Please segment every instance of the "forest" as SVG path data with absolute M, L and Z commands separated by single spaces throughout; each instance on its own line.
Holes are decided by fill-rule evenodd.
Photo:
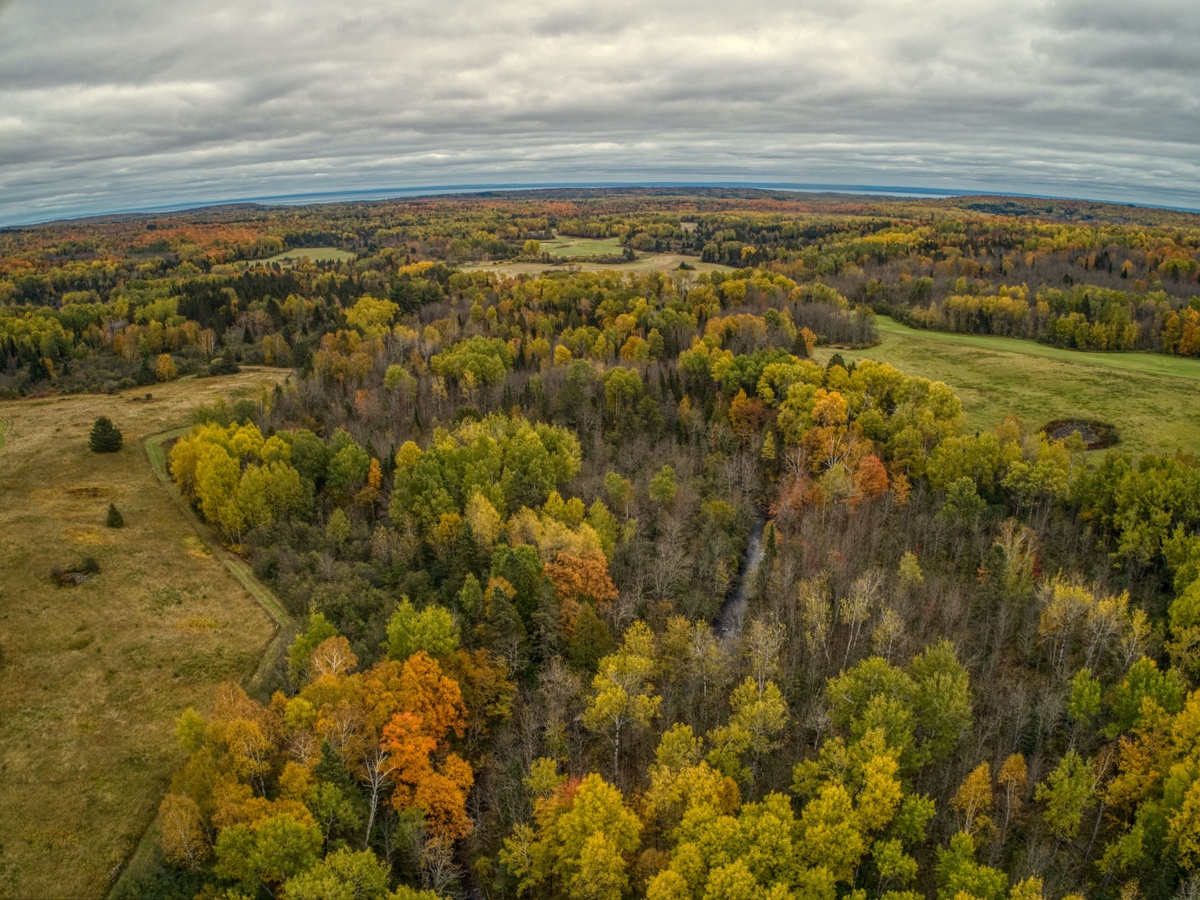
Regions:
M 687 900 L 1170 898 L 1200 891 L 1200 457 L 1091 449 L 1079 432 L 1057 439 L 1013 416 L 991 430 L 968 430 L 960 398 L 946 385 L 868 358 L 880 314 L 923 329 L 1001 335 L 1083 351 L 1200 357 L 1200 216 L 1160 210 L 1014 198 L 886 199 L 710 189 L 540 192 L 288 208 L 234 207 L 0 229 L 0 395 L 9 398 L 143 388 L 261 365 L 279 368 L 280 384 L 254 398 L 200 404 L 167 455 L 168 475 L 193 510 L 281 601 L 293 623 L 265 686 L 230 683 L 178 713 L 179 767 L 158 810 L 155 860 L 122 895 L 206 898 L 537 898 Z M 556 236 L 613 239 L 628 252 L 602 266 L 540 252 Z M 338 248 L 354 258 L 270 260 L 295 248 Z M 542 273 L 488 271 L 495 260 L 545 264 Z M 653 268 L 661 253 L 719 265 Z

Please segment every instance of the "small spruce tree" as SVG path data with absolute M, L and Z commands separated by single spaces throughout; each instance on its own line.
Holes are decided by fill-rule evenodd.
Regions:
M 110 503 L 107 514 L 106 521 L 107 526 L 111 528 L 119 528 L 123 527 L 124 523 L 123 517 L 119 510 L 115 507 L 115 504 Z
M 123 438 L 121 433 L 106 416 L 101 416 L 96 419 L 88 442 L 92 451 L 97 453 L 116 452 L 121 449 Z
M 143 386 L 154 384 L 157 380 L 154 372 L 151 367 L 148 356 L 142 358 L 141 364 L 134 376 L 134 379 L 137 384 Z

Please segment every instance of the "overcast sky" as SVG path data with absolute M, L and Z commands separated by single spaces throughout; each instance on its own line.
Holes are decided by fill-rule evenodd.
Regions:
M 318 192 L 439 185 L 680 181 L 887 185 L 1044 194 L 1200 208 L 1200 20 L 1194 0 L 656 0 L 592 0 L 407 2 L 399 0 L 0 0 L 0 224 L 168 205 Z

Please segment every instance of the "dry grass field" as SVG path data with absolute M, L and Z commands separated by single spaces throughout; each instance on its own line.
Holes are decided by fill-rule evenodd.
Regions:
M 159 800 L 182 757 L 176 746 L 173 721 L 187 706 L 206 707 L 220 681 L 249 677 L 276 629 L 271 617 L 231 572 L 156 477 L 141 439 L 186 423 L 190 409 L 220 397 L 254 396 L 281 378 L 280 370 L 248 369 L 234 376 L 163 384 L 119 394 L 39 398 L 0 403 L 0 422 L 5 423 L 0 458 L 0 851 L 0 897 L 103 897 L 155 814 Z M 116 454 L 93 454 L 86 441 L 97 415 L 108 415 L 124 434 L 124 448 Z M 80 585 L 59 587 L 50 578 L 52 566 L 75 567 L 86 557 L 94 558 L 101 570 Z M 106 528 L 106 511 L 113 502 L 124 516 L 124 528 Z

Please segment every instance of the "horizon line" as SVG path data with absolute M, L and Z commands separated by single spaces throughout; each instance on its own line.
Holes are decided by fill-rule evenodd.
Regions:
M 422 197 L 451 196 L 462 194 L 509 193 L 562 190 L 649 189 L 657 188 L 732 189 L 818 194 L 822 193 L 864 197 L 930 199 L 949 199 L 974 196 L 1088 203 L 1112 206 L 1200 214 L 1200 208 L 1140 202 L 1008 191 L 865 184 L 744 181 L 645 180 L 629 181 L 436 184 L 423 186 L 370 188 L 260 195 L 193 202 L 172 203 L 123 208 L 110 211 L 12 221 L 0 226 L 0 231 L 124 216 L 151 216 L 156 214 L 189 212 L 243 205 L 252 205 L 266 208 L 288 206 L 316 206 L 359 201 L 372 202 Z

